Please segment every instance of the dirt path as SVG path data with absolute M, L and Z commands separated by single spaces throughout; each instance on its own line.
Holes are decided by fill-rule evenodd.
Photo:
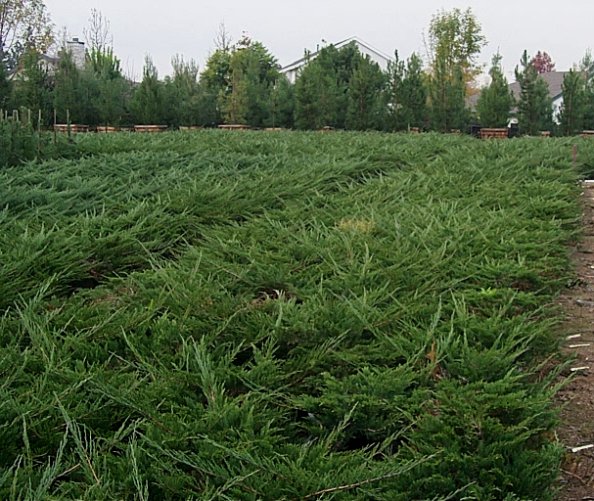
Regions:
M 578 283 L 563 294 L 559 301 L 566 311 L 567 318 L 563 326 L 565 338 L 562 342 L 564 353 L 577 356 L 571 367 L 576 377 L 558 394 L 559 404 L 565 406 L 561 415 L 562 425 L 558 432 L 559 441 L 568 448 L 562 467 L 561 490 L 557 499 L 561 501 L 579 501 L 594 500 L 594 183 L 584 183 L 583 208 L 584 238 L 575 249 L 573 257 L 578 277 Z

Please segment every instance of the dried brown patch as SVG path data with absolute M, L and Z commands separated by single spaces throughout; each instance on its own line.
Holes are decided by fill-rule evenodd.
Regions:
M 344 218 L 337 223 L 337 228 L 343 231 L 354 231 L 362 233 L 371 233 L 375 227 L 375 223 L 371 220 L 367 219 L 351 218 Z

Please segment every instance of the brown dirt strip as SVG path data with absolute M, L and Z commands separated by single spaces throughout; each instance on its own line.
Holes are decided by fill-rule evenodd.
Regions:
M 567 289 L 559 299 L 559 304 L 565 309 L 566 317 L 561 330 L 563 334 L 562 349 L 565 354 L 576 358 L 571 365 L 574 377 L 557 395 L 558 404 L 562 406 L 561 419 L 561 427 L 557 430 L 559 440 L 567 449 L 562 466 L 562 475 L 559 481 L 558 501 L 579 501 L 594 500 L 594 183 L 585 183 L 583 193 L 583 218 L 584 238 L 577 244 L 572 256 L 578 279 L 574 286 Z

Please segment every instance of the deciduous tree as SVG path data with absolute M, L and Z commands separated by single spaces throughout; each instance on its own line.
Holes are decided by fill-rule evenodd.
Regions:
M 552 59 L 550 55 L 545 51 L 538 51 L 536 55 L 532 58 L 531 63 L 539 74 L 551 72 L 555 70 L 555 64 Z
M 463 11 L 456 8 L 449 12 L 441 11 L 432 18 L 428 33 L 428 45 L 431 68 L 430 98 L 433 127 L 438 130 L 447 131 L 452 128 L 462 128 L 469 117 L 465 107 L 465 100 L 468 88 L 472 86 L 475 78 L 480 71 L 480 67 L 477 62 L 477 58 L 486 42 L 480 24 L 472 12 L 470 8 Z
M 41 54 L 45 53 L 53 41 L 53 28 L 43 0 L 0 0 L 0 61 L 4 62 L 9 71 L 15 69 L 19 61 L 26 51 L 34 51 Z
M 427 42 L 431 67 L 435 71 L 437 64 L 441 65 L 447 74 L 453 75 L 455 68 L 461 68 L 465 83 L 470 84 L 481 71 L 481 66 L 476 62 L 483 46 L 486 44 L 486 39 L 482 32 L 482 27 L 470 8 L 463 10 L 456 8 L 449 11 L 442 10 L 433 16 L 428 31 Z

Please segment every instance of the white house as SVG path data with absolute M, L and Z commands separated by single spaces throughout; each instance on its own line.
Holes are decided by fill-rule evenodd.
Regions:
M 364 56 L 369 56 L 370 60 L 376 62 L 383 71 L 387 70 L 389 63 L 393 60 L 389 56 L 380 51 L 364 41 L 355 36 L 354 36 L 332 45 L 336 48 L 339 49 L 353 43 Z M 291 83 L 295 83 L 298 75 L 302 68 L 307 65 L 307 63 L 316 58 L 319 54 L 320 50 L 319 49 L 314 52 L 307 54 L 300 59 L 282 68 L 281 69 L 281 73 L 285 74 Z

